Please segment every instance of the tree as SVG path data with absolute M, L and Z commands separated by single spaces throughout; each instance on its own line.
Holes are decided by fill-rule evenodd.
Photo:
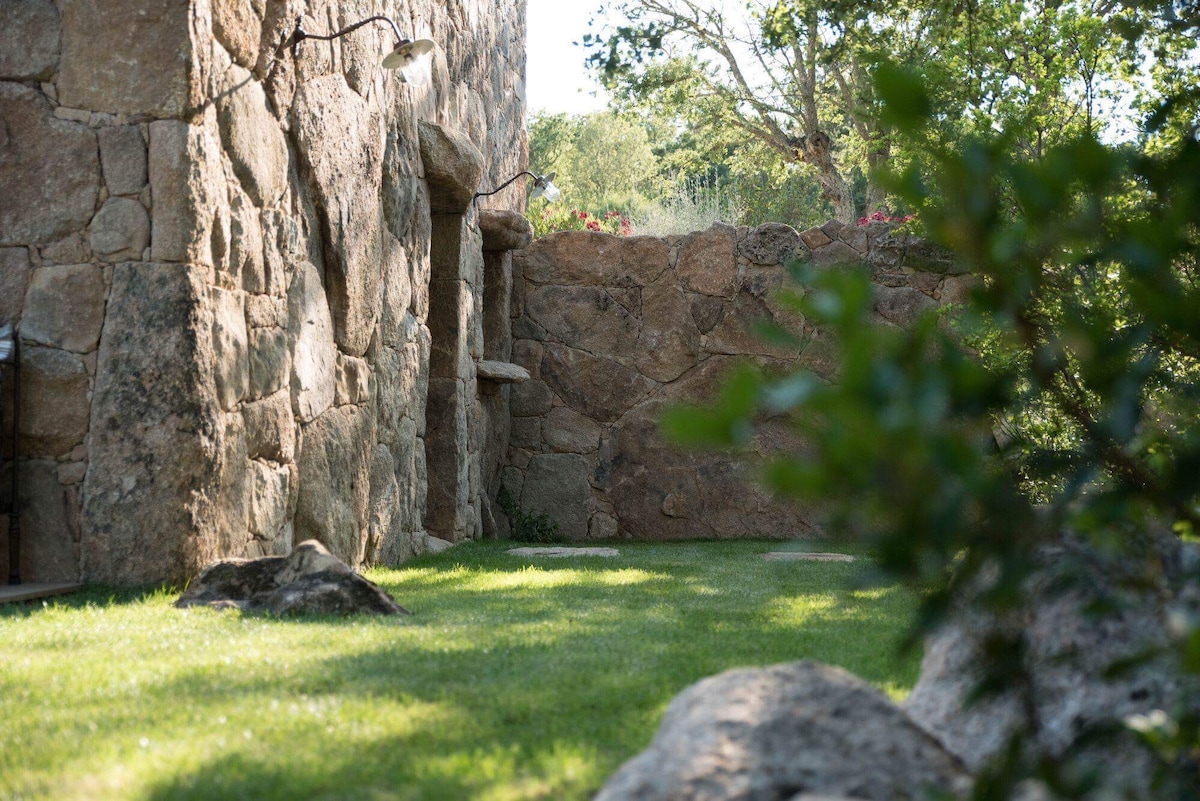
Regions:
M 529 124 L 531 169 L 540 173 L 556 171 L 556 183 L 574 207 L 596 210 L 619 209 L 623 211 L 644 202 L 644 196 L 651 191 L 659 168 L 645 126 L 626 117 L 606 111 L 574 117 L 562 114 L 532 116 Z
M 802 165 L 812 174 L 839 221 L 851 222 L 865 211 L 888 210 L 887 193 L 872 176 L 897 155 L 894 136 L 881 117 L 871 75 L 881 57 L 917 68 L 941 115 L 931 135 L 944 140 L 971 131 L 1018 130 L 1030 139 L 1023 147 L 1028 157 L 1037 157 L 1051 141 L 1093 127 L 1099 93 L 1127 72 L 1110 18 L 1127 13 L 1110 0 L 1021 2 L 924 0 L 900 3 L 791 0 L 753 0 L 740 18 L 692 0 L 624 0 L 613 7 L 627 22 L 603 33 L 586 35 L 590 64 L 625 102 L 674 114 L 712 140 L 740 147 L 753 140 L 782 165 Z M 856 203 L 848 175 L 868 175 L 862 204 Z

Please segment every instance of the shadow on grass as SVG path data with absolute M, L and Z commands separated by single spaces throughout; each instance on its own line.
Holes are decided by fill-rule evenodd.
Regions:
M 896 659 L 894 649 L 910 620 L 915 601 L 899 591 L 854 592 L 870 571 L 866 566 L 747 563 L 737 558 L 696 561 L 677 551 L 653 551 L 628 559 L 532 563 L 481 549 L 420 560 L 402 571 L 382 571 L 372 577 L 418 613 L 414 618 L 370 621 L 362 650 L 310 660 L 281 686 L 271 677 L 214 675 L 203 670 L 177 676 L 157 689 L 169 697 L 223 699 L 283 692 L 313 698 L 356 699 L 364 709 L 402 716 L 406 710 L 425 710 L 396 731 L 340 738 L 299 722 L 290 723 L 288 753 L 240 751 L 211 759 L 152 788 L 150 798 L 475 798 L 488 791 L 503 797 L 585 798 L 623 761 L 646 745 L 668 700 L 689 684 L 724 669 L 809 658 L 840 665 L 877 684 L 907 687 L 916 679 L 916 658 Z M 288 625 L 310 626 L 315 639 L 333 621 L 291 620 Z M 753 555 L 753 550 L 735 548 L 727 556 Z

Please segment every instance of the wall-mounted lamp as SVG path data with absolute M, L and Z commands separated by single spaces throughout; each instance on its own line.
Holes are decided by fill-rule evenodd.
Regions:
M 302 18 L 298 17 L 293 33 L 282 42 L 276 52 L 277 57 L 290 47 L 294 59 L 297 54 L 299 44 L 306 39 L 330 41 L 350 33 L 372 22 L 386 23 L 391 27 L 396 40 L 395 48 L 382 60 L 382 68 L 397 70 L 402 80 L 413 85 L 421 85 L 426 82 L 427 74 L 423 68 L 425 59 L 437 47 L 433 41 L 426 39 L 408 40 L 402 36 L 396 24 L 387 16 L 372 16 L 329 35 L 320 35 L 307 32 L 302 28 Z
M 557 202 L 561 197 L 561 191 L 551 182 L 556 175 L 553 171 L 543 176 L 527 171 L 523 171 L 491 191 L 476 193 L 474 198 L 484 197 L 494 195 L 506 188 L 518 179 L 524 176 L 532 177 L 534 181 L 534 190 L 530 200 L 544 197 L 549 203 Z
M 12 433 L 11 496 L 9 508 L 9 569 L 8 584 L 13 586 L 22 584 L 20 572 L 20 511 L 18 493 L 18 465 L 17 461 L 20 401 L 19 360 L 19 340 L 11 323 L 0 327 L 0 366 L 7 368 L 12 380 L 13 410 Z

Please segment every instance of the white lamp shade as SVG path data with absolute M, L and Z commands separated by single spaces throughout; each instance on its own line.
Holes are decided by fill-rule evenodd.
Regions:
M 556 172 L 551 172 L 543 176 L 535 176 L 535 188 L 530 199 L 536 199 L 543 196 L 549 202 L 557 202 L 561 197 L 561 192 L 552 182 L 554 177 L 556 177 Z
M 403 42 L 384 58 L 382 64 L 384 68 L 397 70 L 402 80 L 413 85 L 422 85 L 428 81 L 428 72 L 426 68 L 426 61 L 437 45 L 431 40 L 423 39 L 413 41 Z

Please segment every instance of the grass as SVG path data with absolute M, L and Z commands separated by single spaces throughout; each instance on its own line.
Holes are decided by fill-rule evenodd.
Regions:
M 870 585 L 870 563 L 768 563 L 755 556 L 780 544 L 741 542 L 621 545 L 618 559 L 521 560 L 502 553 L 511 543 L 473 543 L 370 575 L 417 614 L 410 618 L 299 621 L 256 618 L 202 609 L 174 610 L 169 591 L 115 592 L 98 589 L 39 605 L 0 606 L 0 798 L 259 799 L 582 799 L 594 792 L 614 769 L 649 743 L 669 698 L 703 676 L 731 668 L 810 658 L 844 666 L 899 698 L 916 681 L 917 655 L 899 659 L 896 647 L 915 610 L 915 597 L 897 587 Z

